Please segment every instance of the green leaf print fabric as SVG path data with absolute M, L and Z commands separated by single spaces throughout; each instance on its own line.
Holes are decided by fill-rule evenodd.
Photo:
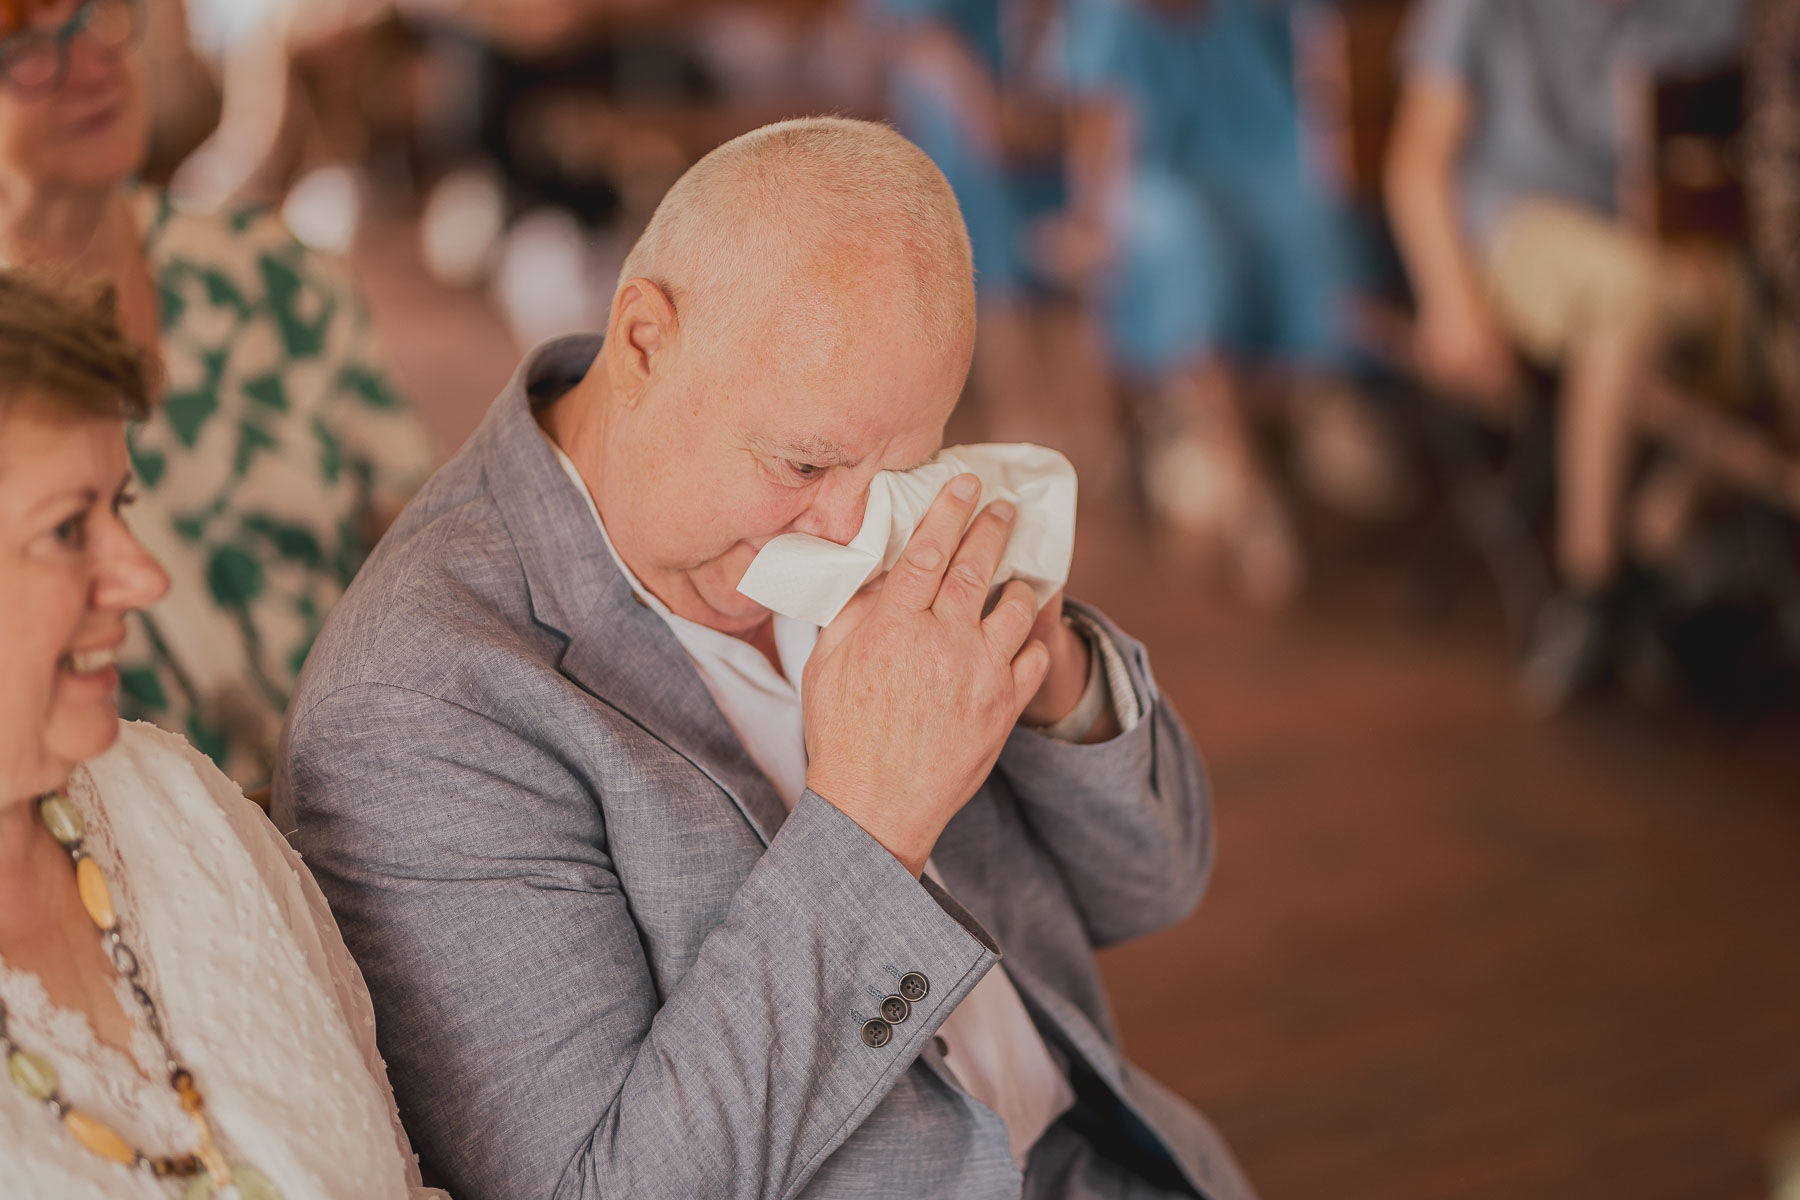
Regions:
M 373 512 L 393 510 L 421 484 L 435 464 L 427 434 L 392 387 L 374 345 L 366 308 L 343 264 L 302 248 L 273 215 L 245 211 L 217 217 L 183 213 L 147 189 L 137 196 L 137 211 L 161 304 L 163 383 L 158 407 L 129 437 L 140 499 L 128 515 L 133 529 L 171 574 L 171 594 L 134 622 L 121 663 L 121 711 L 185 734 L 247 789 L 267 783 L 287 699 L 318 630 L 370 548 L 363 543 Z

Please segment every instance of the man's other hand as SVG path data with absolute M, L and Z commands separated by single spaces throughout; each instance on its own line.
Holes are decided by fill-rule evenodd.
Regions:
M 970 521 L 981 490 L 974 475 L 960 475 L 941 492 L 879 588 L 861 594 L 822 632 L 803 678 L 805 734 L 809 756 L 807 786 L 851 817 L 917 876 L 946 824 L 981 786 L 1018 718 L 1043 683 L 1051 665 L 1051 651 L 1032 635 L 1038 613 L 1028 584 L 1010 581 L 985 617 L 982 612 L 1016 516 L 1010 503 L 996 502 Z
M 1062 619 L 1063 592 L 1059 589 L 1039 611 L 1031 636 L 1043 642 L 1049 650 L 1051 664 L 1043 682 L 1020 716 L 1021 722 L 1035 726 L 1050 726 L 1068 715 L 1081 700 L 1089 676 L 1092 650 L 1087 640 Z

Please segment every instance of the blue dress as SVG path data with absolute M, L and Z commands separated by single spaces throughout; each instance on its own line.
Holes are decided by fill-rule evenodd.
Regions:
M 1130 173 L 1113 232 L 1119 253 L 1105 295 L 1106 324 L 1117 363 L 1130 373 L 1152 378 L 1220 356 L 1329 364 L 1342 354 L 1341 311 L 1350 259 L 1345 243 L 1347 228 L 1305 161 L 1291 31 L 1292 5 L 1260 0 L 1213 0 L 1175 9 L 1134 0 L 1068 0 L 1064 68 L 1068 87 L 1078 95 L 1115 97 L 1128 109 L 1132 137 Z
M 892 73 L 889 103 L 897 127 L 935 161 L 955 192 L 971 237 L 978 293 L 983 300 L 1006 299 L 1038 289 L 1042 280 L 1034 267 L 1028 243 L 1032 223 L 1060 208 L 1065 191 L 1059 165 L 998 163 L 971 138 L 954 106 L 931 85 L 902 65 Z M 899 26 L 936 19 L 958 36 L 968 51 L 997 84 L 1016 84 L 1029 67 L 1006 45 L 1004 0 L 867 0 L 876 18 Z

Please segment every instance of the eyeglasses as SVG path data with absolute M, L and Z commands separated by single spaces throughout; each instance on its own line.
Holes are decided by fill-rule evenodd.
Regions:
M 106 51 L 120 51 L 132 43 L 140 31 L 140 0 L 84 0 L 65 23 L 56 29 L 29 28 L 0 40 L 0 78 L 19 94 L 29 96 L 45 95 L 60 86 L 67 72 L 70 42 L 84 32 L 94 45 Z

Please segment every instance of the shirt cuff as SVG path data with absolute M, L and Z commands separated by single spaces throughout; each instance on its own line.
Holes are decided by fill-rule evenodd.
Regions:
M 1071 711 L 1053 724 L 1037 728 L 1037 732 L 1059 741 L 1078 744 L 1088 736 L 1099 722 L 1109 700 L 1122 732 L 1131 730 L 1141 718 L 1142 712 L 1124 658 L 1105 631 L 1081 613 L 1069 611 L 1065 618 L 1090 646 L 1090 670 L 1083 694 Z

